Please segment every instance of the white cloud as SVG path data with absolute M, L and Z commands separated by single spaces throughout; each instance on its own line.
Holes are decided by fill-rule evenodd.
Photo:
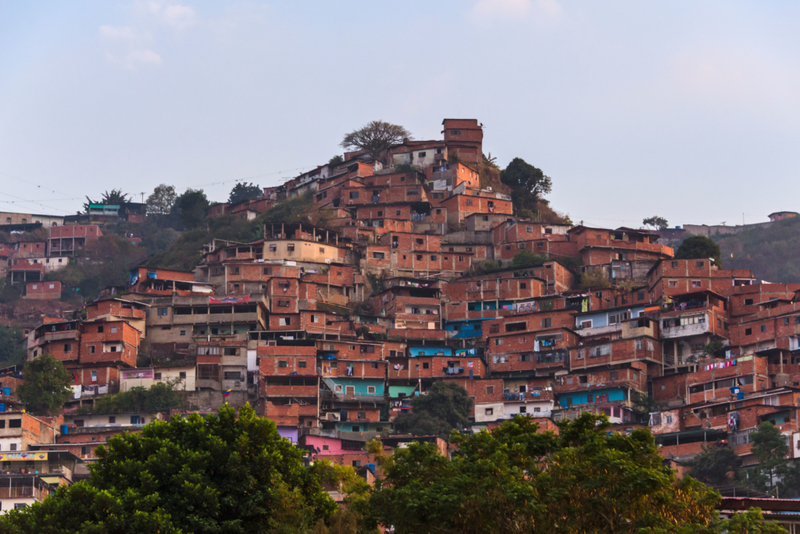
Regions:
M 168 4 L 164 2 L 156 1 L 150 1 L 145 4 L 144 9 L 149 15 L 155 18 L 158 22 L 169 26 L 176 30 L 182 30 L 194 24 L 198 21 L 197 13 L 191 6 L 178 4 Z
M 161 64 L 162 60 L 160 55 L 152 50 L 135 50 L 131 51 L 128 55 L 128 59 L 130 63 L 146 63 Z
M 479 0 L 472 8 L 470 15 L 474 22 L 479 22 L 494 18 L 513 19 L 517 20 L 526 19 L 532 13 L 534 16 L 555 17 L 560 14 L 562 9 L 557 0 Z
M 472 14 L 477 18 L 490 16 L 513 17 L 526 17 L 531 7 L 531 0 L 479 0 L 472 10 Z
M 135 34 L 132 28 L 128 27 L 117 27 L 105 25 L 99 26 L 99 33 L 101 37 L 113 40 L 135 40 Z
M 106 59 L 112 63 L 122 66 L 133 71 L 138 65 L 157 64 L 162 64 L 162 58 L 158 53 L 151 49 L 152 37 L 148 32 L 138 31 L 131 27 L 118 27 L 103 25 L 98 30 Z

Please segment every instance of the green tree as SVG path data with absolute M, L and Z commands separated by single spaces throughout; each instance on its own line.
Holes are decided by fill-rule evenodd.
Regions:
M 685 464 L 689 467 L 689 475 L 706 484 L 719 485 L 729 484 L 731 480 L 729 473 L 733 472 L 735 477 L 741 464 L 741 460 L 737 454 L 730 447 L 721 447 L 713 446 L 711 447 L 704 447 L 702 452 Z
M 675 254 L 675 259 L 704 259 L 713 258 L 716 265 L 721 268 L 722 266 L 721 255 L 719 245 L 712 240 L 704 236 L 691 236 L 682 242 Z
M 130 203 L 131 199 L 128 194 L 123 193 L 121 190 L 113 189 L 110 191 L 105 191 L 99 201 L 90 199 L 87 195 L 87 201 L 84 205 L 84 212 L 89 214 L 89 204 L 116 205 L 123 206 Z
M 74 379 L 60 361 L 50 354 L 44 354 L 26 363 L 23 369 L 23 383 L 16 387 L 16 394 L 28 411 L 36 415 L 51 415 L 60 411 L 65 403 L 73 396 L 70 387 Z
M 647 430 L 635 430 L 629 436 L 611 432 L 607 418 L 584 413 L 573 422 L 559 423 L 559 434 L 540 432 L 530 419 L 520 416 L 489 432 L 482 432 L 469 436 L 455 435 L 452 441 L 459 446 L 451 459 L 442 456 L 433 444 L 412 444 L 407 448 L 398 450 L 384 463 L 384 476 L 378 479 L 370 503 L 373 514 L 366 524 L 394 525 L 398 534 L 422 532 L 441 533 L 522 533 L 545 532 L 556 534 L 580 532 L 609 533 L 627 532 L 702 533 L 718 532 L 722 525 L 714 509 L 720 495 L 690 477 L 678 480 L 673 470 L 664 466 L 652 436 Z
M 173 209 L 177 212 L 184 229 L 189 230 L 205 226 L 207 210 L 210 204 L 206 195 L 202 189 L 197 190 L 187 189 L 183 194 L 177 197 Z
M 98 461 L 92 466 L 89 481 L 61 490 L 41 504 L 34 504 L 0 523 L 0 532 L 10 523 L 21 533 L 38 532 L 32 527 L 43 525 L 80 525 L 74 530 L 58 530 L 58 532 L 122 532 L 104 528 L 103 521 L 111 520 L 106 510 L 91 506 L 95 494 L 101 495 L 111 503 L 120 517 L 147 520 L 148 531 L 178 531 L 210 534 L 235 533 L 281 533 L 306 532 L 332 515 L 337 506 L 322 489 L 315 476 L 303 466 L 302 451 L 280 436 L 273 422 L 257 416 L 249 404 L 237 411 L 224 404 L 217 415 L 201 416 L 195 413 L 185 418 L 175 417 L 169 422 L 156 421 L 148 425 L 138 434 L 123 433 L 109 440 L 107 447 L 97 447 Z M 140 532 L 132 526 L 127 532 Z
M 228 202 L 231 204 L 235 204 L 249 200 L 255 200 L 262 196 L 263 190 L 258 186 L 254 184 L 245 182 L 242 182 L 235 185 L 230 192 Z
M 139 387 L 134 387 L 127 391 L 101 397 L 96 402 L 93 411 L 97 413 L 115 413 L 141 411 L 151 414 L 165 411 L 182 406 L 183 402 L 179 394 L 175 391 L 174 387 L 180 380 L 156 383 L 149 388 Z
M 611 285 L 605 273 L 602 269 L 596 269 L 591 271 L 588 271 L 582 274 L 580 279 L 581 287 L 585 290 L 598 290 L 610 287 Z
M 404 138 L 412 139 L 411 135 L 404 127 L 379 120 L 370 122 L 364 126 L 345 135 L 340 145 L 347 150 L 362 150 L 366 152 L 374 159 L 379 160 L 383 157 L 383 153 L 391 146 L 402 142 Z
M 0 519 L 0 531 L 9 534 L 125 534 L 134 532 L 138 534 L 180 534 L 180 530 L 171 523 L 169 516 L 157 508 L 158 501 L 155 495 L 123 494 L 119 495 L 106 491 L 102 491 L 84 482 L 70 486 L 62 486 L 50 497 L 31 508 L 12 510 Z
M 147 215 L 169 215 L 176 200 L 177 196 L 174 186 L 163 184 L 161 184 L 155 188 L 153 193 L 146 199 L 147 211 Z
M 412 400 L 412 412 L 402 414 L 394 420 L 395 429 L 401 433 L 409 433 L 415 435 L 437 435 L 446 440 L 452 430 L 461 430 L 468 424 L 473 404 L 466 390 L 457 384 L 450 382 L 435 382 L 427 394 L 417 396 Z
M 0 326 L 0 367 L 6 367 L 23 363 L 26 357 L 25 351 L 23 347 L 24 335 L 21 329 L 17 327 Z
M 526 249 L 522 249 L 515 254 L 512 261 L 511 266 L 517 268 L 534 267 L 542 265 L 547 259 L 545 255 L 538 255 Z
M 773 496 L 778 496 L 778 482 L 785 459 L 789 452 L 789 448 L 786 439 L 772 422 L 764 421 L 758 426 L 757 431 L 750 433 L 751 451 L 759 462 L 757 466 L 747 471 L 749 485 Z
M 529 164 L 520 158 L 514 158 L 500 174 L 501 182 L 512 189 L 512 198 L 515 209 L 525 209 L 535 212 L 537 203 L 543 200 L 543 196 L 551 192 L 552 182 L 550 178 L 544 175 L 543 171 Z
M 344 158 L 340 155 L 336 155 L 331 158 L 327 164 L 328 166 L 332 168 L 341 164 L 344 162 Z
M 643 219 L 643 224 L 654 229 L 660 229 L 658 230 L 664 229 L 668 227 L 668 222 L 665 218 L 658 216 L 651 217 Z

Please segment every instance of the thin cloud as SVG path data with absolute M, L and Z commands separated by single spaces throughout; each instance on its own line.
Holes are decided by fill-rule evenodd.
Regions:
M 556 17 L 561 14 L 562 9 L 557 0 L 479 0 L 473 7 L 469 14 L 471 19 L 475 22 L 479 22 L 487 20 L 496 19 L 522 20 L 527 19 L 529 15 L 549 17 L 549 18 Z
M 176 30 L 183 30 L 197 23 L 198 19 L 197 13 L 193 7 L 187 5 L 175 4 L 168 4 L 163 2 L 151 1 L 146 4 L 145 9 L 148 14 L 155 18 L 158 22 L 169 26 Z

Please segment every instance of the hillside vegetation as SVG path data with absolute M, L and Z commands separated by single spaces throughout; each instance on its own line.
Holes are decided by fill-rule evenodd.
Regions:
M 800 283 L 800 217 L 776 222 L 768 227 L 759 227 L 746 230 L 738 234 L 722 236 L 717 235 L 711 236 L 720 246 L 723 265 L 728 269 L 750 269 L 758 279 L 779 283 Z

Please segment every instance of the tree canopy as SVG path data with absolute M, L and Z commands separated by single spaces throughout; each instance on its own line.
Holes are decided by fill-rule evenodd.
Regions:
M 170 213 L 176 200 L 177 196 L 174 186 L 165 184 L 161 184 L 155 188 L 153 193 L 146 199 L 147 213 L 149 215 L 166 215 Z
M 201 227 L 205 225 L 207 210 L 210 204 L 206 195 L 202 189 L 199 190 L 187 189 L 183 194 L 177 197 L 173 208 L 178 214 L 184 229 L 189 230 Z
M 658 216 L 654 216 L 652 217 L 646 218 L 642 221 L 644 225 L 655 229 L 664 229 L 668 227 L 668 222 L 665 218 Z
M 92 200 L 90 197 L 86 197 L 87 202 L 83 204 L 85 213 L 89 213 L 89 204 L 116 205 L 122 206 L 131 202 L 130 196 L 117 189 L 113 189 L 110 191 L 105 191 L 102 195 L 100 200 Z
M 18 327 L 14 327 L 0 326 L 0 367 L 5 367 L 19 364 L 24 362 L 26 357 L 26 353 L 23 347 L 24 337 L 22 330 Z
M 364 150 L 373 158 L 377 160 L 381 159 L 384 151 L 394 145 L 402 142 L 404 138 L 412 139 L 411 134 L 403 127 L 380 120 L 370 122 L 362 127 L 351 132 L 345 135 L 340 145 L 347 150 Z
M 66 532 L 192 532 L 209 534 L 236 533 L 303 533 L 331 515 L 337 506 L 323 490 L 314 474 L 303 466 L 302 451 L 280 436 L 273 422 L 257 416 L 249 404 L 238 411 L 224 404 L 217 415 L 192 414 L 183 419 L 177 416 L 168 422 L 155 421 L 136 434 L 123 433 L 110 439 L 107 447 L 97 447 L 98 461 L 92 466 L 89 480 L 60 490 L 40 504 L 9 512 L 0 522 L 0 531 L 23 534 Z M 142 522 L 141 530 L 132 523 L 126 531 L 122 519 Z
M 395 429 L 401 433 L 409 433 L 415 435 L 438 435 L 444 439 L 448 438 L 451 431 L 464 429 L 469 420 L 473 403 L 466 390 L 454 382 L 435 382 L 427 394 L 413 397 L 411 413 L 403 413 L 394 420 Z
M 511 266 L 517 268 L 533 267 L 542 265 L 547 259 L 547 257 L 543 255 L 538 255 L 527 249 L 522 249 L 515 254 L 512 260 Z
M 731 477 L 729 473 L 735 474 L 738 470 L 741 464 L 741 460 L 734 450 L 729 447 L 713 447 L 704 447 L 703 451 L 685 464 L 689 467 L 689 475 L 706 484 L 719 485 L 727 484 L 731 482 Z
M 537 209 L 537 203 L 542 202 L 545 195 L 551 192 L 552 182 L 548 176 L 544 175 L 543 171 L 529 164 L 520 158 L 514 158 L 500 174 L 500 178 L 503 183 L 512 189 L 512 198 L 515 210 L 528 210 L 532 212 Z
M 240 182 L 235 185 L 230 192 L 228 202 L 231 204 L 235 204 L 249 200 L 255 200 L 262 196 L 263 190 L 257 185 L 245 182 Z
M 64 368 L 63 364 L 52 355 L 47 353 L 27 362 L 23 369 L 23 383 L 17 386 L 16 394 L 25 406 L 26 410 L 36 415 L 50 415 L 59 412 L 63 406 L 72 396 L 71 386 L 73 381 L 72 375 Z
M 545 532 L 556 534 L 579 532 L 606 533 L 637 532 L 686 533 L 749 532 L 745 529 L 763 519 L 757 511 L 735 525 L 719 519 L 715 507 L 720 495 L 690 477 L 678 479 L 671 468 L 664 466 L 652 436 L 647 430 L 639 429 L 628 435 L 611 432 L 607 418 L 585 413 L 573 421 L 559 422 L 559 433 L 541 432 L 530 419 L 520 416 L 489 432 L 454 437 L 453 442 L 459 446 L 450 459 L 441 455 L 433 444 L 413 444 L 397 451 L 384 462 L 384 476 L 378 479 L 370 503 L 371 515 L 369 524 L 393 525 L 398 534 L 425 532 L 443 534 L 467 532 L 492 534 Z M 773 523 L 764 532 L 781 532 Z
M 722 267 L 721 255 L 719 245 L 712 240 L 704 236 L 695 235 L 688 238 L 683 241 L 675 253 L 675 259 L 704 259 L 713 258 L 718 267 Z

